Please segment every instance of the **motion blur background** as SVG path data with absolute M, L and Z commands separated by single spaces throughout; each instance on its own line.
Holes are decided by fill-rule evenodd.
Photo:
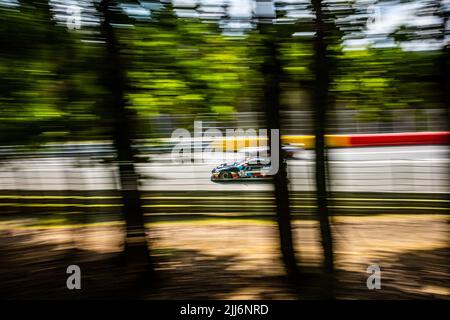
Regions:
M 5 299 L 28 298 L 107 298 L 178 299 L 182 298 L 235 299 L 299 299 L 336 297 L 341 299 L 450 298 L 449 261 L 448 177 L 449 33 L 449 0 L 262 1 L 236 0 L 119 1 L 107 0 L 0 0 L 0 296 Z M 214 159 L 195 162 L 199 149 L 182 164 L 172 162 L 171 151 L 179 141 L 170 138 L 177 127 L 194 132 L 194 121 L 202 121 L 203 130 L 280 128 L 282 140 L 304 146 L 305 150 L 287 161 L 273 181 L 212 183 L 210 170 L 221 163 Z M 67 265 L 78 264 L 82 271 L 82 291 L 66 289 Z M 374 263 L 382 269 L 382 290 L 368 290 L 366 268 Z

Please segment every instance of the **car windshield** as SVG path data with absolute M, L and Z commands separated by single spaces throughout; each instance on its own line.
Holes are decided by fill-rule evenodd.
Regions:
M 247 160 L 243 160 L 239 162 L 236 162 L 237 167 L 238 166 L 242 166 L 246 164 L 247 164 Z

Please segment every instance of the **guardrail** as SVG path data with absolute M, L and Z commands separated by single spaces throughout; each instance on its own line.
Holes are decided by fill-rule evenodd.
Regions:
M 375 146 L 388 146 L 411 145 L 425 145 L 448 144 L 450 141 L 450 132 L 407 132 L 403 133 L 387 133 L 363 134 L 325 135 L 325 142 L 328 147 L 352 147 Z M 262 140 L 267 140 L 267 138 L 253 137 L 233 137 L 229 138 L 219 139 L 215 142 L 216 146 L 222 148 L 222 150 L 235 151 L 244 147 L 249 147 L 254 145 Z M 282 143 L 287 144 L 302 144 L 306 149 L 310 149 L 314 148 L 315 142 L 315 135 L 283 135 L 281 138 Z

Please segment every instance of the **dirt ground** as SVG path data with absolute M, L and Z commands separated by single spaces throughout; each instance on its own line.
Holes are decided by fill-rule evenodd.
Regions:
M 20 221 L 0 224 L 0 297 L 13 299 L 46 298 L 66 299 L 105 298 L 172 299 L 309 299 L 321 297 L 321 284 L 312 277 L 304 287 L 294 287 L 287 281 L 280 259 L 276 224 L 267 221 L 222 219 L 217 220 L 150 223 L 149 228 L 149 238 L 156 269 L 157 280 L 147 280 L 141 276 L 139 267 L 131 268 L 124 265 L 118 257 L 122 247 L 123 231 L 121 226 L 112 224 L 98 225 L 81 228 L 23 228 Z M 449 252 L 450 226 L 446 215 L 383 215 L 367 217 L 334 217 L 333 222 L 336 274 L 335 297 L 341 299 L 382 299 L 437 298 L 450 299 Z M 317 223 L 313 221 L 295 221 L 293 227 L 297 254 L 301 267 L 309 273 L 320 270 L 321 252 Z M 82 290 L 66 290 L 66 267 L 71 264 L 80 265 L 82 272 Z M 377 264 L 381 270 L 381 290 L 368 290 L 366 284 L 368 265 Z

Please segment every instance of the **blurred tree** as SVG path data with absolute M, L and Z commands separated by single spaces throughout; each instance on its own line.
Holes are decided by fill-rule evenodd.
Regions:
M 301 273 L 297 263 L 292 233 L 290 204 L 286 166 L 286 158 L 283 152 L 281 140 L 281 135 L 277 136 L 278 141 L 274 144 L 270 131 L 274 129 L 280 130 L 280 96 L 282 69 L 281 63 L 279 59 L 280 52 L 278 43 L 280 35 L 271 20 L 276 15 L 275 11 L 271 12 L 260 12 L 258 27 L 261 39 L 260 50 L 262 61 L 261 69 L 263 98 L 262 103 L 265 114 L 266 122 L 269 133 L 269 146 L 278 146 L 278 150 L 271 150 L 272 164 L 274 166 L 274 156 L 278 157 L 277 161 L 279 165 L 278 171 L 273 177 L 274 192 L 276 205 L 276 212 L 278 227 L 281 253 L 284 266 L 288 276 L 294 283 L 298 283 L 301 279 Z M 262 11 L 271 5 L 270 1 L 262 1 L 256 4 L 262 6 Z
M 125 253 L 128 262 L 148 265 L 150 273 L 153 268 L 148 248 L 140 193 L 138 186 L 138 176 L 135 170 L 135 153 L 132 146 L 133 130 L 131 110 L 127 107 L 126 92 L 127 87 L 126 70 L 121 55 L 120 48 L 113 25 L 118 23 L 111 18 L 115 3 L 111 0 L 101 0 L 98 8 L 102 18 L 100 29 L 106 46 L 104 51 L 101 80 L 108 93 L 104 98 L 103 104 L 108 107 L 112 117 L 112 135 L 117 154 L 123 206 L 123 212 L 126 223 L 126 230 Z
M 447 112 L 447 124 L 450 124 L 450 55 L 450 30 L 448 30 L 450 27 L 450 8 L 449 4 L 445 5 L 443 0 L 437 2 L 437 15 L 441 18 L 441 23 L 439 26 L 438 40 L 443 44 L 439 57 L 438 62 L 438 67 L 440 71 L 438 79 L 440 87 L 440 99 L 443 105 Z
M 12 8 L 0 6 L 0 37 L 3 45 L 0 51 L 0 75 L 2 79 L 0 86 L 0 118 L 2 122 L 2 133 L 0 137 L 0 143 L 4 145 L 16 144 L 41 145 L 46 142 L 52 142 L 69 139 L 74 140 L 82 140 L 106 137 L 105 132 L 98 124 L 100 117 L 95 111 L 95 100 L 101 89 L 95 83 L 96 75 L 93 71 L 95 50 L 81 41 L 78 33 L 68 31 L 65 25 L 57 24 L 48 1 L 32 0 L 23 0 L 19 4 L 9 3 Z
M 329 220 L 328 198 L 327 185 L 327 172 L 325 142 L 325 130 L 327 126 L 327 113 L 330 102 L 329 90 L 330 86 L 330 71 L 332 67 L 330 61 L 329 42 L 330 33 L 325 21 L 324 9 L 322 4 L 322 0 L 313 0 L 312 2 L 315 14 L 314 63 L 313 61 L 314 83 L 314 89 L 312 106 L 314 114 L 315 154 L 315 178 L 318 216 L 320 224 L 320 228 L 321 238 L 324 256 L 324 266 L 325 272 L 329 275 L 333 275 L 334 271 L 333 248 L 333 243 Z M 328 294 L 332 295 L 330 290 Z
M 333 90 L 337 97 L 337 103 L 359 111 L 358 118 L 363 121 L 380 121 L 380 131 L 392 131 L 393 110 L 408 109 L 412 110 L 439 107 L 438 101 L 435 93 L 438 87 L 435 78 L 438 70 L 433 63 L 438 52 L 407 52 L 399 48 L 369 48 L 361 50 L 349 50 L 342 53 L 339 58 L 339 74 L 334 80 Z M 412 69 L 419 69 L 419 74 Z
M 416 11 L 411 13 L 407 3 L 398 3 L 394 5 L 403 12 L 405 17 L 414 16 L 418 18 L 417 22 L 404 18 L 390 23 L 383 23 L 385 18 L 383 14 L 392 10 L 387 2 L 380 1 L 367 8 L 362 4 L 353 4 L 360 9 L 338 20 L 339 27 L 344 30 L 343 49 L 339 57 L 339 69 L 338 76 L 333 79 L 333 90 L 337 97 L 337 110 L 343 107 L 354 109 L 358 111 L 358 120 L 367 121 L 377 121 L 381 132 L 394 130 L 395 110 L 402 109 L 408 109 L 414 112 L 417 120 L 423 119 L 423 110 L 443 107 L 436 93 L 439 89 L 438 79 L 442 69 L 437 65 L 438 50 L 433 50 L 442 31 L 436 29 L 435 17 L 439 1 L 427 1 L 416 0 L 414 6 Z M 423 121 L 416 121 L 416 130 L 427 130 Z M 350 42 L 355 40 L 363 44 L 355 47 Z
M 0 140 L 3 144 L 10 144 L 24 142 L 35 142 L 51 123 L 60 118 L 61 113 L 57 110 L 56 105 L 57 98 L 52 89 L 54 77 L 52 72 L 55 68 L 55 63 L 51 58 L 53 53 L 51 49 L 52 41 L 57 35 L 51 22 L 48 18 L 48 7 L 46 2 L 30 1 L 22 1 L 20 5 L 20 11 L 4 7 L 0 9 L 0 40 L 2 44 L 0 55 L 0 71 L 2 80 L 0 84 L 0 119 L 2 123 L 2 132 Z M 63 48 L 65 43 L 61 42 Z
M 131 58 L 129 76 L 131 87 L 128 96 L 132 107 L 140 117 L 153 117 L 163 114 L 197 115 L 203 113 L 214 113 L 217 119 L 228 119 L 237 116 L 236 109 L 253 93 L 249 88 L 253 83 L 252 69 L 248 67 L 249 55 L 244 39 L 234 39 L 223 36 L 217 24 L 205 23 L 196 17 L 186 18 L 177 17 L 171 4 L 167 4 L 152 11 L 150 16 L 136 20 L 132 29 L 123 30 L 120 40 L 126 44 L 127 52 Z M 191 128 L 193 124 L 192 118 L 186 117 L 185 122 L 175 124 Z

